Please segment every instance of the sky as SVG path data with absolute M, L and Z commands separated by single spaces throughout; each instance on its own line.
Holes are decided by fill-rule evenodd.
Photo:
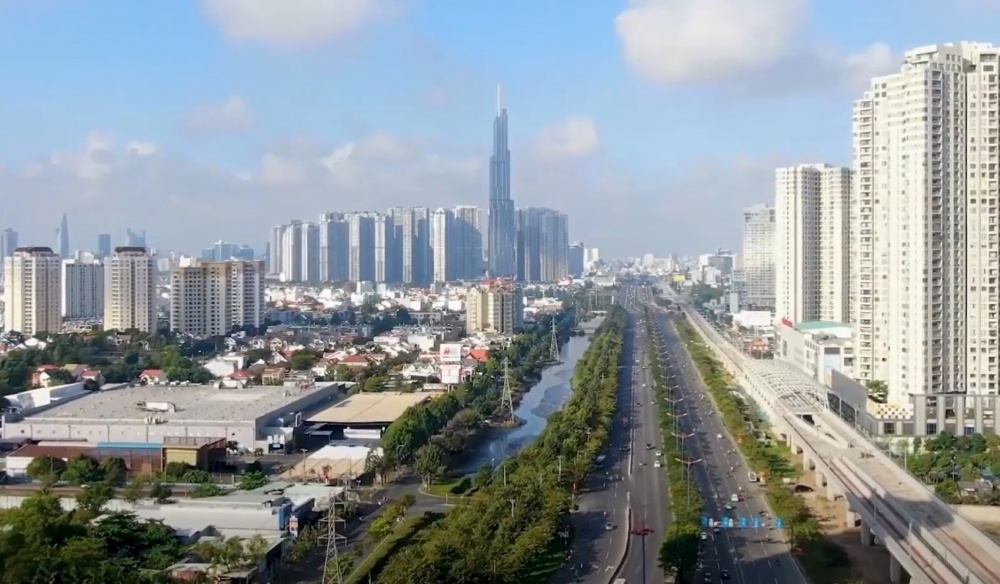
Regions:
M 851 104 L 877 75 L 899 70 L 903 52 L 921 45 L 966 41 L 996 42 L 1000 0 L 557 0 L 169 0 L 0 0 L 0 225 L 21 232 L 21 245 L 53 245 L 61 213 L 68 213 L 73 248 L 95 248 L 97 232 L 111 232 L 116 244 L 124 243 L 125 227 L 147 231 L 150 246 L 194 252 L 220 239 L 262 248 L 270 226 L 293 219 L 314 220 L 325 210 L 382 210 L 391 206 L 487 205 L 489 151 L 499 83 L 510 118 L 513 190 L 516 205 L 552 207 L 570 215 L 570 238 L 601 249 L 604 256 L 704 252 L 720 246 L 738 249 L 742 208 L 772 199 L 775 167 L 815 162 L 850 165 Z

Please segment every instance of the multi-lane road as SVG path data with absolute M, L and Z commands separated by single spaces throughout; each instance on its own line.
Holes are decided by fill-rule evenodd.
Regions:
M 682 400 L 677 408 L 682 416 L 680 423 L 684 435 L 694 435 L 683 439 L 686 456 L 698 461 L 692 465 L 692 480 L 696 480 L 705 503 L 705 517 L 717 523 L 731 518 L 734 527 L 704 527 L 702 565 L 698 581 L 717 582 L 725 579 L 742 584 L 782 584 L 806 581 L 776 525 L 776 518 L 770 514 L 761 485 L 752 482 L 734 441 L 725 428 L 723 421 L 674 327 L 670 316 L 658 311 L 662 356 L 670 383 L 678 387 Z

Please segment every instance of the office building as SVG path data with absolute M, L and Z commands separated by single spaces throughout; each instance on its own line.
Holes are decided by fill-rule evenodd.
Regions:
M 61 260 L 61 316 L 66 319 L 95 319 L 103 316 L 105 308 L 104 300 L 105 282 L 104 265 L 99 259 L 91 257 L 79 257 Z
M 11 256 L 4 259 L 5 286 L 4 291 L 4 329 L 8 331 L 17 331 L 27 335 L 33 335 L 47 332 L 56 333 L 61 330 L 61 259 L 48 247 L 20 247 L 15 249 Z
M 18 232 L 9 228 L 5 228 L 0 233 L 0 258 L 6 258 L 12 256 L 14 251 L 18 246 Z
M 479 332 L 491 332 L 503 334 L 511 334 L 523 328 L 523 315 L 524 309 L 522 292 L 518 287 L 508 284 L 489 283 L 485 285 L 470 288 L 466 297 L 466 333 L 473 334 Z
M 263 261 L 228 261 L 224 262 L 204 262 L 194 266 L 175 268 L 171 275 L 172 292 L 170 310 L 170 327 L 172 331 L 201 337 L 226 335 L 239 327 L 249 326 L 262 327 L 265 312 L 264 287 L 264 275 L 265 267 Z
M 569 276 L 576 278 L 580 277 L 584 274 L 585 268 L 585 248 L 583 242 L 576 242 L 570 245 L 568 252 L 568 268 Z
M 568 219 L 566 215 L 550 209 L 542 208 L 527 208 L 517 210 L 516 262 L 517 266 L 516 275 L 519 282 L 554 282 L 567 277 L 569 272 L 568 263 L 569 246 L 568 229 Z
M 102 260 L 111 256 L 112 250 L 112 246 L 111 235 L 107 233 L 98 234 L 97 241 L 97 258 Z
M 761 309 L 775 308 L 775 269 L 774 258 L 775 236 L 775 208 L 769 205 L 760 204 L 744 209 L 742 238 L 743 276 L 745 297 L 745 303 Z
M 775 294 L 776 318 L 798 323 L 813 321 L 847 322 L 849 318 L 849 250 L 851 169 L 823 164 L 806 164 L 777 170 L 775 181 Z
M 130 228 L 126 228 L 126 247 L 138 247 L 147 248 L 146 231 L 134 231 Z
M 145 248 L 124 246 L 115 248 L 112 257 L 107 260 L 104 270 L 105 279 L 104 290 L 104 330 L 128 330 L 133 329 L 144 332 L 155 332 L 157 328 L 156 305 L 156 270 L 153 259 Z
M 58 254 L 61 258 L 65 259 L 70 257 L 70 244 L 68 220 L 67 214 L 63 213 L 60 224 L 56 232 L 57 236 L 57 246 Z
M 997 121 L 1000 116 L 1000 93 L 997 81 L 1000 48 L 980 42 L 919 47 L 906 53 L 900 72 L 874 78 L 868 91 L 853 106 L 853 153 L 856 176 L 851 217 L 851 319 L 855 326 L 856 375 L 862 383 L 877 380 L 887 383 L 889 403 L 906 403 L 911 395 L 958 393 L 997 395 L 997 365 L 1000 335 L 997 300 L 1000 241 L 996 169 L 1000 162 Z
M 508 143 L 508 120 L 507 111 L 503 106 L 501 91 L 498 87 L 497 115 L 494 121 L 493 138 L 493 153 L 490 158 L 489 190 L 488 262 L 490 276 L 496 278 L 510 278 L 516 276 L 516 251 L 517 229 L 514 202 L 511 195 L 510 154 Z

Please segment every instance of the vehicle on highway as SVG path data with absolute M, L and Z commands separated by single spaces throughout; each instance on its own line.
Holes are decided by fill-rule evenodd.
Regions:
M 713 581 L 711 574 L 706 573 L 704 577 L 704 582 L 708 583 L 712 583 Z
M 662 452 L 659 450 L 658 449 L 655 453 L 655 456 L 659 457 L 662 456 Z
M 723 438 L 721 433 L 717 434 L 717 436 L 718 441 L 719 440 L 723 440 L 721 439 Z
M 754 483 L 758 482 L 759 478 L 757 474 L 756 473 L 751 471 L 752 472 L 748 472 L 748 481 L 752 483 Z
M 738 495 L 736 494 L 731 494 L 730 501 L 734 503 L 736 503 L 740 500 Z
M 614 530 L 615 527 L 613 523 L 608 522 L 606 523 L 605 524 L 605 529 L 606 531 L 610 531 Z
M 654 448 L 652 444 L 650 443 L 646 443 L 646 449 L 649 450 L 650 450 Z
M 731 511 L 734 509 L 733 505 L 729 503 L 728 502 L 725 506 L 725 509 Z
M 700 535 L 700 539 L 704 541 L 706 541 L 708 538 L 707 533 L 703 532 L 701 532 Z
M 724 580 L 728 580 L 730 579 L 730 575 L 728 571 L 724 569 L 720 571 L 720 579 Z
M 654 466 L 656 468 L 661 468 L 662 466 L 662 464 L 659 460 L 655 461 Z

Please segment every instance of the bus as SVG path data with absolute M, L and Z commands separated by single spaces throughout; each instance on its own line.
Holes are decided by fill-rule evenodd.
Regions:
M 759 479 L 757 474 L 756 473 L 751 471 L 752 472 L 748 472 L 748 478 L 749 482 L 754 483 L 758 482 Z

